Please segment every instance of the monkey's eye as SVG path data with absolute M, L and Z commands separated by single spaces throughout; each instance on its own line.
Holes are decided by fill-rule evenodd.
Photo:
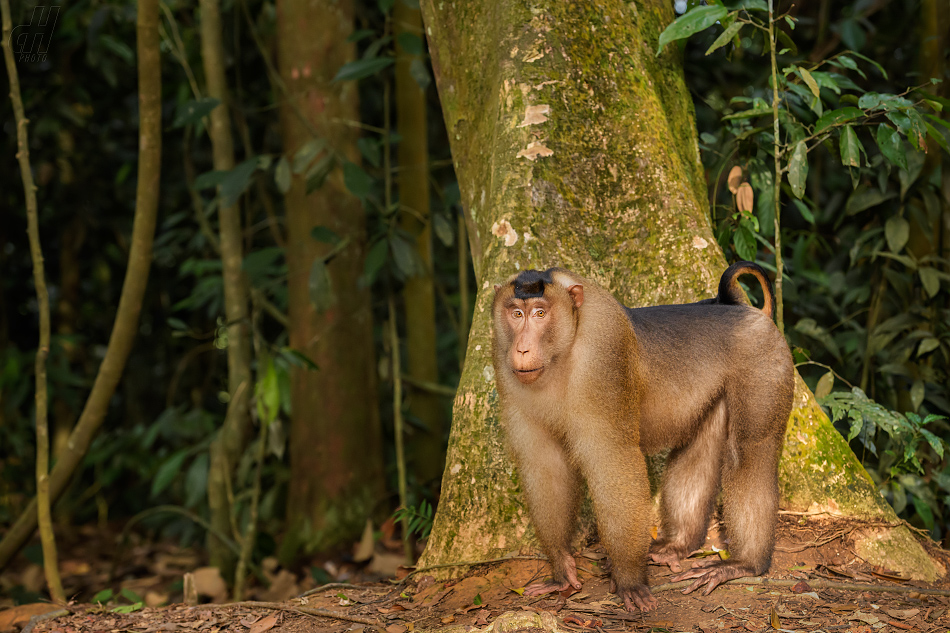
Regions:
M 521 310 L 517 309 L 512 312 L 512 316 L 515 318 L 522 318 L 523 314 Z
M 535 315 L 539 318 L 543 318 L 546 314 L 545 310 L 543 309 L 538 309 L 535 313 Z

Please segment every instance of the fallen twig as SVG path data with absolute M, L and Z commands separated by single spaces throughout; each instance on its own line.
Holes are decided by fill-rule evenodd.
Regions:
M 377 627 L 381 624 L 377 619 L 373 619 L 330 610 L 291 605 L 272 602 L 243 601 L 239 602 L 229 603 L 225 605 L 217 604 L 200 605 L 194 608 L 218 608 L 225 606 L 256 608 L 261 608 L 296 613 L 313 616 L 335 619 L 368 625 Z

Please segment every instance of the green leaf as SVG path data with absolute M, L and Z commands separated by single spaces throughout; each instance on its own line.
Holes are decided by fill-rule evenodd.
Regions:
M 940 346 L 940 342 L 938 338 L 929 337 L 931 338 L 926 338 L 921 341 L 917 353 L 917 357 L 922 356 L 936 349 Z M 920 269 L 923 270 L 931 270 L 929 269 Z
M 657 56 L 668 43 L 689 37 L 696 33 L 705 29 L 723 19 L 729 13 L 725 7 L 717 5 L 695 7 L 669 25 L 659 36 Z
M 799 67 L 797 70 L 807 86 L 814 96 L 820 99 L 820 90 L 818 84 L 810 72 L 803 67 Z
M 842 164 L 848 167 L 860 167 L 861 163 L 861 154 L 864 153 L 864 149 L 859 140 L 854 130 L 850 125 L 846 125 L 842 130 L 839 143 L 841 156 Z
M 359 80 L 371 76 L 393 64 L 395 60 L 391 57 L 378 57 L 370 59 L 362 59 L 347 63 L 341 68 L 333 79 L 333 82 L 353 80 Z
M 174 480 L 179 473 L 184 462 L 188 455 L 188 449 L 182 449 L 170 456 L 159 468 L 152 481 L 151 492 L 151 496 L 155 497 L 167 488 Z
M 409 70 L 410 76 L 414 79 L 421 90 L 425 91 L 431 83 L 431 77 L 425 62 L 420 57 L 412 60 Z
M 388 251 L 388 245 L 387 240 L 383 239 L 378 241 L 369 249 L 364 264 L 364 282 L 367 287 L 374 282 L 379 271 L 385 263 Z
M 209 456 L 206 451 L 197 455 L 188 470 L 185 477 L 185 507 L 194 509 L 199 506 L 205 497 L 207 489 L 207 484 L 209 468 Z
M 189 329 L 186 323 L 180 319 L 173 317 L 169 317 L 166 322 L 173 330 L 182 331 L 188 331 Z
M 322 187 L 336 163 L 334 157 L 330 154 L 326 154 L 312 167 L 308 171 L 306 175 L 306 193 L 309 194 Z
M 733 245 L 738 256 L 744 260 L 751 261 L 755 259 L 757 249 L 754 235 L 750 229 L 744 225 L 740 225 L 733 235 Z
M 338 245 L 342 238 L 337 233 L 327 227 L 320 225 L 312 227 L 311 232 L 311 237 L 320 242 L 332 245 Z
M 93 596 L 92 601 L 94 603 L 105 603 L 111 600 L 114 595 L 114 591 L 111 589 L 105 589 L 98 592 Z
M 816 386 L 814 394 L 817 399 L 821 400 L 830 394 L 834 384 L 834 374 L 832 371 L 828 371 L 821 377 Z
M 362 137 L 357 141 L 357 145 L 362 155 L 367 162 L 376 168 L 380 167 L 381 159 L 381 155 L 379 143 L 377 140 L 367 137 Z
M 274 421 L 279 413 L 280 409 L 280 395 L 279 382 L 276 369 L 273 363 L 269 358 L 266 363 L 266 369 L 263 375 L 255 386 L 255 397 L 257 404 L 257 410 L 259 419 L 263 424 L 268 425 Z
M 313 262 L 310 273 L 309 282 L 309 295 L 310 301 L 318 313 L 323 313 L 330 309 L 335 303 L 335 296 L 333 292 L 331 280 L 328 269 L 323 259 L 317 257 Z
M 208 97 L 189 101 L 179 105 L 176 110 L 176 117 L 171 127 L 177 128 L 195 124 L 217 107 L 221 102 L 217 99 Z
M 375 30 L 369 29 L 360 29 L 362 30 L 357 30 L 352 33 L 347 37 L 346 41 L 350 43 L 355 43 L 372 36 L 376 34 Z
M 804 196 L 808 170 L 807 153 L 807 149 L 804 141 L 800 141 L 796 144 L 791 158 L 788 164 L 788 180 L 791 186 L 792 192 L 798 199 Z
M 772 115 L 773 111 L 771 107 L 765 108 L 754 108 L 749 110 L 745 110 L 724 116 L 720 119 L 723 121 L 741 119 L 767 115 Z
M 220 188 L 223 206 L 233 206 L 248 187 L 252 176 L 258 167 L 258 157 L 253 157 L 244 161 L 226 173 L 221 183 Z
M 840 350 L 838 344 L 826 329 L 818 325 L 814 319 L 810 318 L 805 318 L 798 321 L 795 325 L 794 329 L 799 332 L 815 339 L 822 343 L 835 357 L 840 360 Z
M 883 155 L 894 165 L 902 169 L 907 169 L 907 165 L 905 151 L 898 132 L 889 126 L 882 123 L 878 127 L 876 138 L 877 143 Z
M 451 223 L 443 214 L 437 213 L 432 216 L 432 222 L 433 228 L 437 236 L 446 247 L 451 247 L 454 242 L 455 234 L 455 230 Z
M 402 32 L 395 38 L 398 44 L 408 55 L 422 55 L 424 52 L 424 41 L 417 35 L 412 33 Z
M 473 601 L 473 605 L 478 606 L 482 605 L 483 603 L 480 594 L 478 594 L 474 597 Z
M 839 109 L 833 110 L 826 113 L 817 120 L 815 127 L 815 134 L 819 133 L 830 127 L 864 116 L 864 111 L 860 109 L 852 107 L 847 107 Z
M 942 459 L 944 455 L 944 442 L 937 436 L 928 430 L 921 428 L 919 430 L 928 443 L 938 455 Z
M 802 200 L 794 199 L 793 198 L 793 202 L 805 220 L 811 224 L 815 224 L 815 219 L 812 210 Z
M 706 51 L 704 55 L 708 55 L 729 43 L 734 37 L 738 36 L 740 30 L 745 24 L 739 21 L 735 21 L 726 28 Z
M 360 167 L 354 163 L 347 161 L 343 164 L 344 183 L 348 191 L 352 194 L 362 199 L 369 194 L 374 180 Z
M 885 225 L 885 235 L 889 250 L 893 253 L 898 254 L 906 244 L 909 237 L 909 224 L 907 220 L 900 216 L 892 216 L 887 221 Z
M 872 59 L 862 54 L 856 52 L 852 50 L 853 51 L 849 51 L 851 54 L 869 63 L 875 67 L 882 75 L 886 79 L 888 79 L 888 75 L 884 69 L 879 63 Z
M 414 246 L 397 234 L 390 241 L 393 256 L 397 266 L 406 278 L 417 276 L 416 256 Z
M 946 137 L 929 123 L 925 121 L 923 122 L 929 136 L 934 139 L 945 152 L 950 153 L 950 146 L 947 141 Z
M 135 60 L 135 54 L 130 46 L 121 40 L 108 34 L 101 34 L 99 37 L 99 42 L 105 48 L 115 54 L 128 64 L 133 64 Z
M 137 602 L 130 605 L 125 605 L 116 607 L 110 610 L 112 611 L 110 612 L 122 614 L 127 614 L 143 609 L 143 602 Z
M 316 157 L 326 146 L 326 139 L 310 139 L 295 152 L 293 159 L 293 174 L 300 174 L 304 172 Z
M 925 397 L 925 386 L 923 381 L 917 378 L 912 385 L 910 391 L 910 395 L 911 401 L 914 411 L 918 411 Z
M 845 206 L 845 211 L 847 215 L 852 215 L 873 207 L 877 206 L 887 200 L 897 197 L 897 192 L 893 191 L 882 193 L 878 188 L 869 186 L 862 184 L 850 196 Z
M 274 176 L 276 185 L 281 194 L 285 194 L 290 190 L 292 176 L 289 162 L 285 156 L 281 156 L 276 166 Z
M 918 274 L 926 292 L 931 299 L 935 297 L 940 292 L 940 280 L 939 273 L 936 269 L 929 267 L 922 267 L 918 269 Z

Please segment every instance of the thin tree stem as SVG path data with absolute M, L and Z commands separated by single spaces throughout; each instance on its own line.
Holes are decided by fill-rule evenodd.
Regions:
M 770 51 L 773 98 L 772 106 L 773 114 L 773 143 L 774 165 L 774 217 L 776 276 L 775 280 L 776 322 L 780 332 L 784 335 L 783 308 L 783 260 L 782 256 L 780 187 L 782 174 L 779 135 L 780 130 L 779 119 L 779 106 L 778 77 L 776 54 L 776 43 L 775 28 L 773 16 L 773 0 L 769 0 L 769 24 L 768 28 L 770 44 Z
M 46 363 L 50 346 L 50 318 L 49 297 L 45 279 L 44 263 L 38 225 L 38 208 L 36 194 L 29 158 L 28 121 L 25 115 L 11 40 L 12 24 L 9 0 L 0 0 L 0 10 L 2 14 L 2 44 L 10 85 L 10 96 L 15 115 L 17 135 L 17 155 L 25 197 L 29 239 L 35 288 L 38 302 L 39 324 L 39 342 L 35 359 L 35 395 L 37 514 L 42 546 L 45 574 L 51 597 L 55 602 L 62 603 L 66 602 L 58 567 L 58 558 L 51 516 L 49 473 L 48 397 Z
M 393 386 L 393 407 L 399 502 L 402 509 L 408 509 L 407 496 L 406 469 L 404 446 L 404 422 L 402 412 L 402 386 L 400 344 L 396 319 L 395 303 L 392 291 L 390 291 L 388 298 L 389 331 L 391 350 Z M 413 561 L 412 545 L 410 540 L 409 523 L 409 516 L 404 512 L 402 516 L 402 534 L 404 550 L 407 564 L 411 565 Z

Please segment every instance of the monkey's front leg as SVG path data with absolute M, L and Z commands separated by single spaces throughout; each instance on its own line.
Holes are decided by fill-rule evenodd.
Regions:
M 534 596 L 563 591 L 569 588 L 580 589 L 582 585 L 578 579 L 575 562 L 570 550 L 576 523 L 576 514 L 579 498 L 580 481 L 562 445 L 547 429 L 532 421 L 523 418 L 509 421 L 507 428 L 509 441 L 514 451 L 533 524 L 552 569 L 551 581 L 532 584 L 525 589 L 525 595 Z

